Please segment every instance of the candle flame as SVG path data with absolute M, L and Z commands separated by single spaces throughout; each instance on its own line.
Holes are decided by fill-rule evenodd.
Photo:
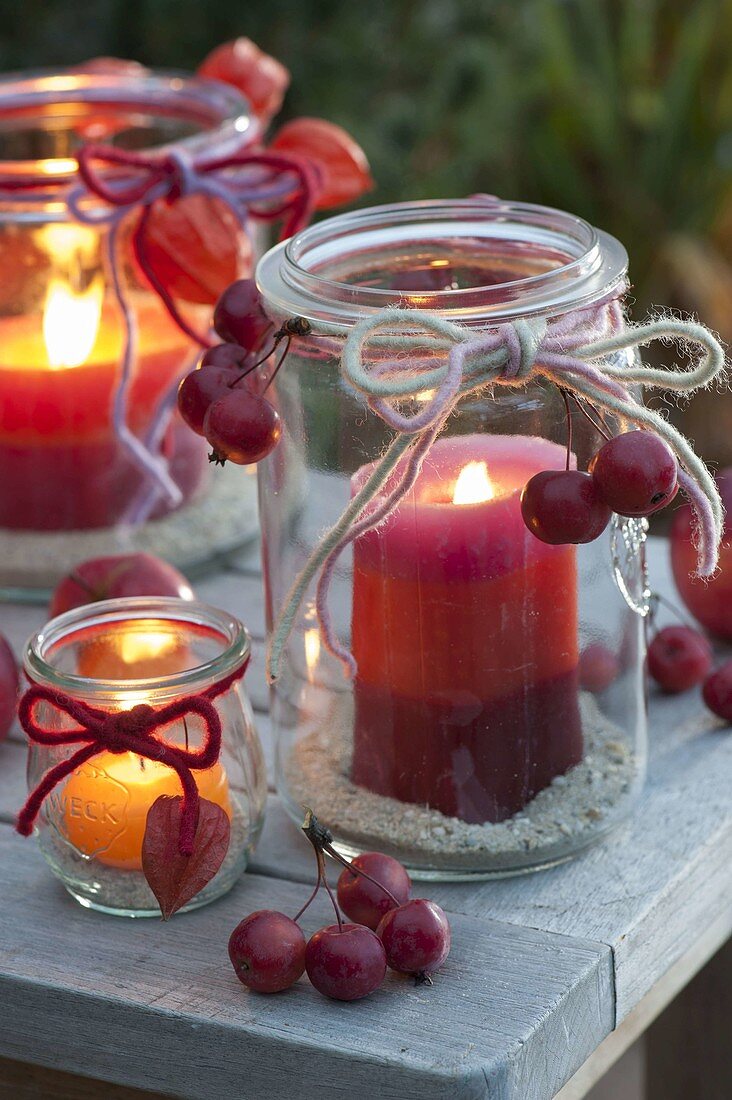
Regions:
M 456 481 L 453 493 L 453 503 L 459 505 L 476 504 L 495 498 L 495 491 L 489 477 L 486 463 L 482 461 L 474 461 L 466 464 L 461 471 Z
M 171 634 L 161 632 L 139 633 L 129 631 L 121 634 L 118 640 L 119 655 L 126 664 L 132 665 L 140 661 L 151 660 L 173 653 L 178 647 L 179 643 Z
M 321 646 L 319 631 L 317 627 L 307 629 L 304 633 L 304 638 L 305 658 L 310 680 L 311 680 L 319 658 Z
M 104 286 L 98 258 L 99 236 L 92 228 L 59 223 L 52 223 L 43 227 L 39 234 L 40 242 L 48 253 L 52 267 L 44 305 L 43 333 L 49 364 L 53 370 L 79 366 L 87 360 L 96 341 L 101 319 Z
M 99 283 L 92 283 L 85 291 L 77 292 L 63 279 L 54 276 L 49 283 L 43 318 L 43 334 L 50 366 L 54 369 L 77 367 L 86 361 L 96 341 L 101 317 L 103 291 Z

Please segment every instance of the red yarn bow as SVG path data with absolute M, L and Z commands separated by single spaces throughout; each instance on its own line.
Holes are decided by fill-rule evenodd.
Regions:
M 54 747 L 81 743 L 81 748 L 49 770 L 29 795 L 17 818 L 16 830 L 24 836 L 30 835 L 43 802 L 57 784 L 94 756 L 103 751 L 114 753 L 132 752 L 141 757 L 161 763 L 175 770 L 181 782 L 183 794 L 178 847 L 182 855 L 192 855 L 199 812 L 199 792 L 191 770 L 211 768 L 220 756 L 222 730 L 219 715 L 211 700 L 225 692 L 245 672 L 246 664 L 202 694 L 185 697 L 157 710 L 147 704 L 140 704 L 127 711 L 111 712 L 92 707 L 67 695 L 34 684 L 22 695 L 18 710 L 20 724 L 32 740 L 39 744 Z M 200 749 L 188 749 L 154 737 L 157 730 L 189 715 L 200 715 L 205 727 L 205 737 Z M 78 724 L 78 729 L 61 731 L 42 727 L 36 720 L 35 709 L 38 702 L 46 702 Z
M 190 337 L 205 347 L 208 341 L 192 329 L 179 312 L 168 289 L 160 279 L 150 260 L 147 238 L 148 225 L 153 204 L 160 199 L 170 204 L 187 195 L 200 194 L 223 201 L 243 226 L 250 215 L 266 222 L 284 218 L 280 238 L 288 238 L 307 224 L 323 186 L 323 174 L 316 162 L 294 156 L 248 147 L 231 155 L 210 159 L 194 159 L 179 151 L 153 156 L 99 144 L 87 144 L 77 152 L 79 175 L 87 192 L 97 197 L 113 209 L 112 221 L 131 208 L 140 207 L 140 214 L 132 234 L 132 245 L 138 264 L 177 325 Z M 88 214 L 77 195 L 69 202 L 77 220 L 99 222 L 97 216 Z

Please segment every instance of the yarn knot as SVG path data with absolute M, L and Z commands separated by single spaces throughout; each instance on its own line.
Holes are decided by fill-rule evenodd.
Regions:
M 497 340 L 503 343 L 506 351 L 506 361 L 501 373 L 503 379 L 509 382 L 523 383 L 531 376 L 535 368 L 537 353 L 544 339 L 547 327 L 545 322 L 539 321 L 532 323 L 518 319 L 515 323 L 500 325 L 496 331 Z
M 120 753 L 130 750 L 130 738 L 148 737 L 157 724 L 156 712 L 153 707 L 148 704 L 139 704 L 129 710 L 109 715 L 98 728 L 97 733 L 98 738 L 109 752 Z

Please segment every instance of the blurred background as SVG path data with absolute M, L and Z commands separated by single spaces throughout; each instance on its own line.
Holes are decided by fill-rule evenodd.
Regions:
M 732 0 L 367 0 L 266 0 L 245 4 L 230 0 L 98 0 L 81 5 L 64 0 L 0 0 L 0 64 L 3 69 L 66 65 L 100 54 L 134 58 L 151 66 L 192 69 L 214 45 L 244 33 L 288 66 L 293 79 L 280 120 L 300 114 L 319 114 L 345 126 L 367 151 L 378 186 L 366 203 L 486 191 L 567 208 L 620 237 L 630 252 L 635 317 L 660 303 L 697 314 L 729 341 L 732 329 Z M 732 463 L 732 411 L 716 394 L 701 395 L 683 415 L 684 425 L 708 460 Z

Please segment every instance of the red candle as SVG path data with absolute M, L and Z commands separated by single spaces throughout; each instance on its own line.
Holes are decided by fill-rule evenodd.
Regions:
M 357 540 L 354 551 L 352 647 L 358 667 L 352 780 L 376 793 L 427 806 L 469 822 L 500 821 L 520 810 L 531 798 L 582 758 L 582 739 L 578 701 L 577 557 L 573 546 L 547 546 L 527 531 L 520 513 L 520 492 L 527 480 L 539 470 L 565 468 L 565 449 L 535 436 L 472 436 L 444 437 L 433 446 L 414 489 L 383 525 Z M 353 476 L 358 486 L 367 468 Z
M 103 301 L 101 286 L 78 294 L 60 280 L 52 280 L 42 313 L 4 317 L 0 323 L 0 527 L 33 530 L 82 529 L 114 525 L 143 486 L 144 476 L 114 434 L 112 423 L 112 404 L 123 344 L 122 323 L 113 302 Z M 129 393 L 127 422 L 132 431 L 143 437 L 158 404 L 180 372 L 192 347 L 157 302 L 147 293 L 135 307 L 138 321 L 138 350 Z M 198 484 L 205 461 L 200 441 L 187 430 L 173 430 L 165 441 L 172 474 L 187 497 Z

